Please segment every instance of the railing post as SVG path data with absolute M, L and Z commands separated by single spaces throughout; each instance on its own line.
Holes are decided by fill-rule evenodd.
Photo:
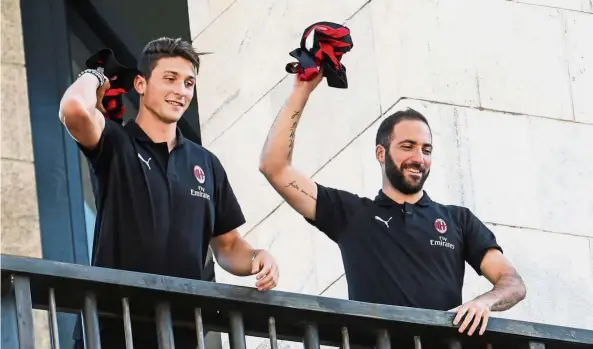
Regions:
M 18 331 L 19 339 L 20 349 L 35 349 L 35 342 L 33 318 L 33 312 L 31 296 L 30 283 L 28 278 L 23 276 L 13 276 L 13 282 L 15 295 L 17 316 Z
M 244 326 L 242 318 L 242 314 L 238 311 L 231 311 L 229 315 L 230 315 L 230 331 L 229 335 L 230 343 L 230 349 L 246 349 Z
M 304 342 L 304 348 L 307 349 L 319 349 L 320 347 L 318 331 L 317 325 L 313 323 L 308 323 L 305 325 Z
M 52 288 L 50 288 L 49 293 L 49 309 L 50 313 L 49 316 L 49 320 L 51 339 L 53 349 L 60 349 L 59 335 L 58 330 L 57 316 L 55 296 L 55 290 Z
M 12 281 L 12 276 L 10 276 L 2 279 L 1 296 L 1 327 L 2 341 L 0 347 L 3 348 L 18 348 L 18 329 L 16 313 L 16 303 Z
M 347 327 L 345 327 L 345 326 L 341 328 L 342 338 L 342 349 L 350 349 L 350 344 L 349 335 Z
M 10 348 L 35 349 L 35 344 L 32 303 L 31 298 L 30 282 L 26 276 L 10 276 L 10 283 L 6 278 L 2 283 L 2 299 L 1 303 L 2 313 L 2 339 L 1 348 Z
M 383 329 L 382 329 L 378 331 L 377 336 L 377 343 L 376 348 L 379 349 L 390 349 L 391 347 L 390 336 L 387 330 Z
M 268 321 L 268 325 L 270 344 L 270 348 L 273 349 L 278 349 L 277 338 L 276 328 L 275 323 L 275 317 L 271 316 Z
M 83 319 L 84 327 L 85 347 L 89 349 L 101 349 L 101 344 L 98 314 L 97 302 L 95 294 L 89 291 L 84 298 Z
M 462 349 L 462 346 L 459 340 L 457 339 L 449 339 L 448 342 L 448 348 L 451 349 Z
M 204 336 L 204 332 L 202 315 L 201 308 L 195 308 L 196 333 L 197 335 L 197 343 L 198 349 L 205 349 Z
M 124 330 L 126 346 L 126 349 L 133 349 L 133 337 L 131 323 L 131 319 L 129 301 L 125 296 L 122 300 L 122 306 L 124 326 Z
M 175 349 L 170 306 L 167 302 L 162 302 L 156 305 L 156 311 L 157 333 L 158 337 L 159 349 Z

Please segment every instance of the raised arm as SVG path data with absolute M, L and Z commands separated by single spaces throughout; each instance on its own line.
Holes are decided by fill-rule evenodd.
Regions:
M 96 71 L 93 73 L 86 73 L 79 77 L 66 91 L 62 98 L 60 105 L 59 117 L 61 121 L 66 127 L 71 136 L 86 149 L 93 149 L 98 143 L 105 125 L 105 120 L 101 112 L 97 107 L 102 108 L 101 102 L 105 91 L 109 90 L 109 80 Z
M 296 76 L 293 90 L 273 124 L 262 151 L 260 159 L 260 171 L 275 189 L 286 201 L 289 205 L 306 218 L 314 220 L 316 207 L 317 187 L 314 181 L 300 173 L 292 165 L 292 155 L 295 142 L 297 127 L 310 94 L 323 78 L 320 73 L 315 80 L 308 82 L 299 81 Z

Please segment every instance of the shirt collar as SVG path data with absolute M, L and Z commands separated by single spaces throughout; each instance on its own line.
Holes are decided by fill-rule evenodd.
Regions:
M 144 131 L 134 120 L 131 120 L 124 126 L 133 137 L 139 141 L 143 142 L 154 143 L 150 138 Z M 176 127 L 176 143 L 175 147 L 181 146 L 185 144 L 186 140 L 181 133 L 179 127 Z
M 400 206 L 403 204 L 400 204 L 394 201 L 390 198 L 381 190 L 379 190 L 379 192 L 374 201 L 376 203 L 382 206 Z M 423 191 L 423 195 L 418 202 L 414 204 L 422 207 L 426 207 L 430 205 L 432 201 L 426 192 L 427 191 Z

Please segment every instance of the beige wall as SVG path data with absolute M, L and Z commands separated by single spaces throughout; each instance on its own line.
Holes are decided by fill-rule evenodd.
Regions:
M 19 0 L 1 0 L 1 61 L 0 65 L 1 73 L 0 87 L 1 101 L 0 127 L 1 131 L 0 165 L 1 169 L 1 215 L 0 219 L 1 231 L 1 253 L 41 258 L 42 257 L 32 143 L 27 93 L 27 85 L 22 33 L 20 6 Z M 34 321 L 36 329 L 36 349 L 49 348 L 47 316 L 45 311 L 35 311 Z
M 267 132 L 290 90 L 293 77 L 286 74 L 283 66 L 293 59 L 287 53 L 297 47 L 303 29 L 314 22 L 326 20 L 345 24 L 351 28 L 355 48 L 344 57 L 350 88 L 346 90 L 331 89 L 323 82 L 308 102 L 296 138 L 293 165 L 322 183 L 374 198 L 381 184 L 380 169 L 374 158 L 374 135 L 384 116 L 411 105 L 425 114 L 432 125 L 435 145 L 432 170 L 426 189 L 435 201 L 467 206 L 489 225 L 525 279 L 529 290 L 527 299 L 512 310 L 495 316 L 593 329 L 593 235 L 590 222 L 593 206 L 593 162 L 589 153 L 593 146 L 593 6 L 589 0 L 476 1 L 472 0 L 260 0 L 229 0 L 213 2 L 188 1 L 195 48 L 215 54 L 204 56 L 197 87 L 204 145 L 220 157 L 246 214 L 247 222 L 241 229 L 249 241 L 273 252 L 282 269 L 279 289 L 345 299 L 347 290 L 340 253 L 336 245 L 296 214 L 268 184 L 258 170 L 258 160 Z M 466 301 L 491 287 L 468 267 L 464 297 Z M 235 278 L 217 269 L 217 281 L 252 286 L 253 278 Z
M 28 105 L 26 73 L 24 56 L 20 10 L 18 0 L 2 0 L 1 8 L 1 133 L 1 213 L 2 253 L 6 253 L 36 257 L 41 257 L 41 249 L 32 144 Z

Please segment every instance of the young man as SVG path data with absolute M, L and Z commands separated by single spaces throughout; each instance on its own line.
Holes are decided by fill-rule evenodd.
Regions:
M 432 135 L 427 120 L 418 112 L 411 110 L 398 112 L 386 118 L 379 127 L 376 142 L 376 157 L 382 168 L 382 189 L 374 200 L 363 198 L 349 192 L 326 187 L 300 174 L 291 164 L 296 129 L 309 96 L 321 80 L 321 73 L 318 78 L 310 82 L 295 80 L 294 87 L 285 105 L 272 126 L 262 152 L 260 170 L 275 189 L 291 206 L 311 223 L 340 246 L 351 300 L 375 303 L 443 310 L 454 309 L 457 313 L 454 322 L 462 333 L 467 329 L 469 335 L 473 334 L 481 321 L 480 334 L 484 333 L 490 312 L 508 310 L 527 295 L 524 283 L 512 265 L 503 255 L 492 232 L 466 208 L 435 203 L 422 189 L 430 171 L 432 147 Z M 461 306 L 465 261 L 494 285 L 492 290 Z
M 216 156 L 204 148 L 184 138 L 175 125 L 192 101 L 200 61 L 191 44 L 180 39 L 160 38 L 147 44 L 139 59 L 138 68 L 141 74 L 134 79 L 134 88 L 140 96 L 139 110 L 136 120 L 123 126 L 103 117 L 101 101 L 110 84 L 107 78 L 95 70 L 85 70 L 65 93 L 60 104 L 60 119 L 90 162 L 98 181 L 97 217 L 92 265 L 97 266 L 200 280 L 209 243 L 220 266 L 232 274 L 241 276 L 256 275 L 256 286 L 261 292 L 276 287 L 279 275 L 276 262 L 268 252 L 254 249 L 241 237 L 237 229 L 245 220 L 222 165 Z M 122 323 L 112 326 L 102 320 L 102 341 L 105 348 L 124 348 Z M 156 347 L 156 327 L 145 330 L 134 331 L 134 340 L 138 347 Z M 195 332 L 188 336 L 194 343 L 178 343 L 178 347 L 195 347 Z

